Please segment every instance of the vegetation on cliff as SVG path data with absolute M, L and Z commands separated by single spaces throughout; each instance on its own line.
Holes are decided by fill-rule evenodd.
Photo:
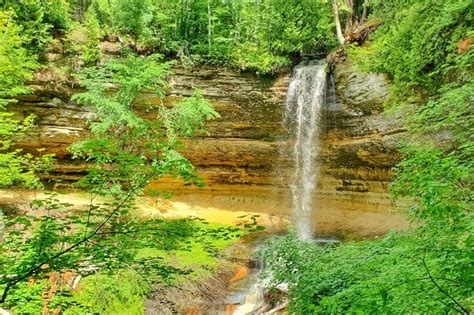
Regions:
M 13 114 L 6 111 L 6 106 L 11 100 L 15 96 L 27 93 L 28 89 L 24 84 L 26 80 L 31 79 L 32 75 L 32 71 L 38 68 L 35 58 L 30 56 L 23 45 L 25 40 L 24 36 L 22 36 L 21 29 L 14 21 L 14 13 L 10 11 L 0 11 L 0 38 L 2 39 L 0 47 L 0 167 L 0 187 L 4 187 L 15 184 L 22 183 L 30 187 L 39 187 L 40 183 L 34 172 L 41 170 L 41 165 L 49 164 L 50 156 L 45 156 L 39 159 L 27 154 L 22 154 L 21 150 L 12 150 L 11 147 L 14 139 L 25 135 L 32 124 L 34 116 L 30 115 L 22 121 L 14 118 Z
M 34 51 L 45 50 L 56 34 L 63 34 L 69 46 L 66 50 L 79 52 L 86 63 L 96 63 L 100 56 L 97 44 L 113 35 L 118 37 L 123 44 L 140 53 L 159 53 L 171 57 L 176 57 L 186 64 L 206 63 L 224 65 L 241 69 L 248 69 L 266 73 L 289 64 L 292 58 L 302 54 L 323 54 L 335 46 L 331 5 L 326 1 L 228 1 L 206 0 L 96 0 L 76 1 L 54 0 L 35 0 L 15 1 L 5 0 L 0 6 L 15 13 L 14 19 L 20 26 L 24 33 L 25 46 Z

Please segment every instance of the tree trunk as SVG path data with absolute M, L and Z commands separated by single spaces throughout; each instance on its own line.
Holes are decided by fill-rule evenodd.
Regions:
M 362 16 L 360 20 L 360 24 L 364 23 L 367 19 L 368 9 L 369 4 L 368 3 L 369 1 L 368 0 L 364 0 L 363 7 L 363 11 Z
M 353 23 L 353 0 L 346 0 L 346 5 L 348 6 L 349 10 L 346 14 L 345 32 L 344 34 L 346 37 L 350 35 L 352 33 Z
M 187 41 L 188 39 L 189 32 L 188 28 L 189 12 L 189 0 L 183 0 L 182 5 L 181 29 L 180 31 L 182 35 L 183 39 Z
M 3 211 L 0 207 L 0 244 L 2 244 L 3 243 L 5 230 L 4 217 Z
M 208 52 L 210 53 L 212 46 L 212 19 L 211 4 L 211 0 L 208 0 L 207 6 L 208 10 Z
M 337 0 L 333 0 L 333 11 L 336 27 L 336 31 L 338 40 L 341 46 L 342 45 L 345 43 L 345 39 L 342 33 L 341 25 L 340 23 L 339 8 L 337 2 Z

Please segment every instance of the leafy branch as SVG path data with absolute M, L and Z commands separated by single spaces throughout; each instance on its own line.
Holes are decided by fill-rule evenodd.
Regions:
M 12 279 L 5 281 L 1 281 L 0 284 L 6 285 L 3 291 L 2 295 L 0 299 L 0 303 L 4 303 L 11 288 L 20 282 L 34 275 L 41 270 L 45 265 L 50 263 L 64 255 L 72 251 L 96 236 L 99 232 L 113 217 L 121 208 L 121 207 L 133 197 L 137 190 L 141 189 L 148 181 L 152 177 L 147 177 L 141 184 L 133 188 L 125 197 L 110 213 L 95 230 L 85 237 L 63 250 L 50 257 L 47 258 L 38 263 L 23 274 L 16 277 Z

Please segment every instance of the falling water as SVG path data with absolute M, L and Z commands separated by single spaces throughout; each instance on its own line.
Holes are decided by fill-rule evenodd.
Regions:
M 285 119 L 293 142 L 292 155 L 294 163 L 294 172 L 291 184 L 293 214 L 297 234 L 300 239 L 307 240 L 313 238 L 313 219 L 312 214 L 315 209 L 314 200 L 315 191 L 317 183 L 318 169 L 317 159 L 320 151 L 319 137 L 321 114 L 321 108 L 325 100 L 326 81 L 325 62 L 321 61 L 304 62 L 296 67 L 288 92 L 285 111 Z

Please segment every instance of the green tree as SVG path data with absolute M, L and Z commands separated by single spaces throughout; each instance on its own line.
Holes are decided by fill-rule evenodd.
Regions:
M 34 172 L 40 169 L 39 165 L 43 164 L 50 157 L 45 155 L 44 159 L 35 159 L 31 154 L 22 154 L 21 150 L 11 150 L 12 143 L 14 139 L 18 139 L 26 133 L 32 124 L 34 117 L 30 115 L 22 121 L 15 119 L 14 115 L 6 110 L 6 106 L 10 103 L 15 101 L 13 97 L 23 94 L 29 93 L 29 89 L 23 83 L 32 78 L 32 71 L 38 67 L 34 59 L 23 46 L 24 40 L 20 35 L 21 28 L 14 21 L 14 13 L 0 11 L 0 37 L 2 40 L 0 43 L 0 167 L 0 187 L 5 187 L 21 183 L 31 187 L 39 185 L 39 181 Z
M 234 0 L 230 1 L 208 0 L 182 0 L 178 1 L 162 0 L 137 1 L 133 0 L 114 0 L 109 3 L 103 0 L 94 0 L 91 6 L 96 13 L 99 22 L 104 29 L 111 27 L 123 37 L 131 36 L 133 49 L 145 51 L 155 51 L 181 58 L 186 63 L 205 63 L 230 66 L 242 69 L 256 70 L 261 73 L 268 73 L 288 64 L 304 54 L 319 54 L 326 53 L 335 46 L 331 5 L 326 1 L 250 1 Z
M 94 11 L 91 7 L 86 13 L 84 23 L 75 22 L 66 36 L 66 51 L 79 57 L 81 62 L 86 65 L 96 64 L 100 60 L 101 53 L 98 46 L 99 46 L 101 35 L 101 28 Z
M 12 11 L 16 14 L 12 16 L 15 22 L 21 29 L 22 39 L 26 48 L 35 53 L 44 49 L 47 44 L 52 38 L 51 31 L 63 32 L 67 30 L 70 24 L 69 7 L 69 3 L 64 0 L 24 0 L 20 1 L 12 0 L 5 0 L 0 3 L 0 9 L 7 11 Z
M 152 20 L 152 7 L 149 0 L 113 0 L 111 3 L 111 7 L 114 27 L 120 32 L 131 35 L 134 40 L 136 40 L 145 35 L 149 28 L 150 21 Z
M 178 152 L 180 136 L 191 137 L 197 132 L 203 130 L 205 122 L 219 116 L 199 93 L 168 108 L 161 103 L 167 86 L 166 79 L 173 63 L 164 63 L 158 55 L 139 57 L 131 55 L 122 60 L 112 60 L 102 67 L 86 68 L 80 75 L 81 82 L 87 91 L 74 96 L 74 101 L 92 108 L 96 114 L 90 121 L 92 137 L 72 145 L 71 150 L 75 157 L 84 159 L 91 164 L 89 174 L 78 183 L 91 191 L 91 203 L 84 212 L 77 214 L 67 210 L 71 205 L 61 203 L 53 196 L 44 200 L 35 200 L 35 206 L 45 212 L 44 216 L 21 216 L 7 221 L 6 241 L 0 249 L 2 253 L 0 260 L 0 286 L 4 292 L 0 302 L 5 302 L 10 291 L 17 288 L 31 277 L 40 278 L 49 272 L 76 269 L 82 264 L 115 270 L 128 266 L 147 275 L 147 279 L 163 279 L 181 271 L 166 265 L 157 257 L 136 260 L 136 250 L 145 246 L 155 246 L 163 250 L 184 246 L 190 237 L 202 234 L 191 220 L 164 221 L 160 219 L 140 220 L 133 214 L 135 198 L 142 193 L 150 182 L 166 176 L 176 176 L 196 185 L 201 183 L 191 163 Z M 137 104 L 137 98 L 143 90 L 153 91 L 158 96 L 158 104 Z M 151 116 L 147 119 L 138 116 L 134 111 L 135 106 L 146 106 Z M 108 197 L 107 202 L 94 202 L 98 196 Z
M 23 45 L 25 41 L 24 37 L 20 36 L 22 28 L 15 23 L 15 13 L 8 11 L 0 11 L 0 38 L 2 39 L 0 47 L 0 105 L 3 109 L 11 100 L 8 100 L 20 94 L 25 94 L 30 91 L 25 87 L 24 82 L 32 78 L 32 73 L 38 66 L 34 58 L 28 52 Z
M 0 128 L 0 188 L 21 184 L 27 187 L 38 187 L 41 185 L 37 175 L 37 171 L 44 170 L 51 163 L 51 155 L 46 155 L 37 159 L 30 154 L 23 154 L 21 149 L 11 150 L 13 140 L 21 138 L 29 129 L 33 122 L 34 116 L 30 115 L 22 121 L 15 119 L 14 114 L 7 111 L 7 105 L 15 101 L 13 98 L 21 94 L 25 94 L 29 92 L 28 88 L 24 86 L 24 82 L 32 77 L 32 71 L 38 67 L 34 58 L 29 56 L 28 52 L 23 46 L 24 39 L 20 35 L 21 28 L 14 23 L 14 13 L 9 11 L 0 11 Z M 0 207 L 0 245 L 3 243 L 5 226 L 3 214 L 3 210 Z

